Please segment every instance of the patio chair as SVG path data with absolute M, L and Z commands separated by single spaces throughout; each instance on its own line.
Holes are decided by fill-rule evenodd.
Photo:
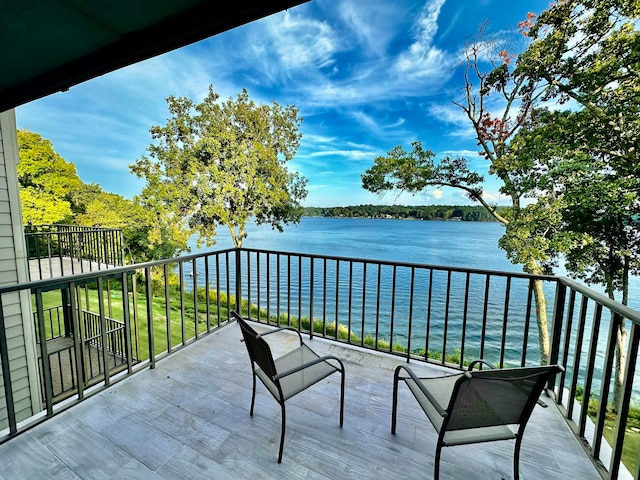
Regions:
M 343 363 L 335 356 L 319 356 L 302 341 L 302 337 L 299 331 L 290 327 L 282 327 L 259 334 L 252 328 L 244 318 L 235 312 L 231 312 L 232 316 L 236 319 L 241 329 L 251 362 L 253 375 L 253 388 L 250 415 L 253 416 L 256 392 L 256 377 L 259 378 L 280 405 L 282 418 L 278 463 L 282 462 L 286 421 L 285 402 L 290 398 L 334 373 L 341 372 L 340 419 L 340 427 L 343 427 L 345 379 Z M 274 359 L 269 346 L 264 337 L 285 330 L 289 330 L 297 333 L 300 345 L 296 348 L 275 359 Z
M 475 360 L 464 373 L 434 378 L 418 378 L 408 366 L 401 365 L 396 368 L 394 376 L 391 433 L 396 434 L 398 387 L 400 379 L 405 382 L 438 433 L 438 438 L 435 458 L 434 479 L 439 480 L 439 466 L 442 447 L 484 442 L 515 439 L 515 447 L 513 465 L 515 480 L 519 479 L 519 457 L 522 438 L 527 422 L 537 402 L 546 407 L 545 403 L 539 402 L 539 397 L 546 385 L 549 378 L 563 371 L 563 367 L 558 365 L 516 368 L 495 369 L 489 364 L 480 360 Z M 481 364 L 488 366 L 490 370 L 472 371 L 475 366 Z

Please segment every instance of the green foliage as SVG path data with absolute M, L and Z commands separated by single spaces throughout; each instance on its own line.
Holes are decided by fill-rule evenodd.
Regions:
M 467 205 L 461 206 L 432 205 L 424 206 L 381 205 L 357 205 L 359 206 L 336 207 L 304 207 L 304 216 L 364 218 L 384 218 L 433 220 L 488 221 L 496 221 L 495 217 L 488 213 L 484 207 Z M 508 207 L 497 207 L 496 211 L 503 215 L 507 213 Z
M 412 143 L 412 151 L 407 153 L 402 146 L 396 146 L 385 155 L 375 158 L 373 166 L 368 169 L 361 176 L 363 189 L 382 195 L 390 191 L 404 192 L 415 194 L 423 191 L 430 187 L 443 187 L 447 186 L 461 189 L 467 192 L 470 199 L 477 201 L 482 201 L 482 190 L 481 185 L 485 178 L 469 169 L 466 159 L 447 157 L 436 163 L 434 159 L 436 154 L 430 150 L 424 149 L 421 142 L 417 141 Z
M 156 142 L 148 147 L 149 157 L 144 156 L 131 166 L 131 171 L 147 182 L 140 199 L 142 205 L 150 207 L 178 231 L 185 232 L 186 237 L 195 232 L 208 245 L 213 244 L 217 226 L 224 225 L 228 227 L 235 245 L 239 247 L 246 236 L 246 224 L 252 216 L 258 224 L 268 224 L 282 232 L 283 224 L 299 221 L 302 211 L 300 201 L 306 197 L 306 180 L 287 169 L 286 163 L 292 159 L 298 149 L 301 135 L 298 131 L 301 121 L 294 106 L 282 107 L 274 102 L 270 105 L 255 105 L 244 89 L 235 99 L 219 102 L 219 95 L 210 87 L 207 97 L 198 105 L 188 98 L 169 97 L 167 101 L 171 117 L 165 126 L 153 126 L 150 133 Z
M 145 207 L 135 200 L 126 199 L 120 195 L 104 192 L 98 184 L 84 184 L 76 173 L 75 166 L 65 160 L 53 150 L 52 143 L 35 133 L 19 130 L 18 135 L 20 158 L 18 173 L 24 225 L 36 225 L 64 223 L 89 227 L 122 228 L 125 255 L 129 263 L 134 263 L 169 258 L 187 249 L 187 239 L 170 222 L 162 222 L 157 212 Z
M 82 183 L 76 173 L 75 166 L 67 162 L 58 154 L 54 150 L 50 141 L 43 138 L 38 134 L 24 130 L 18 130 L 19 158 L 17 169 L 24 225 L 52 224 L 71 220 L 72 214 L 71 196 L 73 192 L 80 188 Z

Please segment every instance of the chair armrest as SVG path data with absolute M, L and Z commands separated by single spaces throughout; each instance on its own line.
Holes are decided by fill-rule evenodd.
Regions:
M 475 360 L 469 364 L 467 371 L 471 371 L 475 366 L 479 364 L 488 366 L 489 368 L 493 369 L 497 368 L 495 366 L 481 359 L 477 359 L 479 360 Z
M 287 376 L 305 369 L 316 364 L 330 360 L 335 360 L 340 364 L 340 368 L 337 370 L 344 372 L 344 367 L 342 361 L 338 358 L 334 356 L 322 356 L 324 357 L 319 357 L 313 360 L 278 374 L 273 377 L 273 381 L 278 380 Z
M 448 413 L 445 406 L 444 408 L 436 399 L 426 388 L 419 377 L 408 367 L 404 365 L 399 365 L 396 369 L 394 376 L 396 383 L 400 379 L 404 380 L 408 377 L 400 377 L 400 370 L 404 370 L 408 373 L 409 377 L 413 380 L 421 391 L 427 398 L 434 407 L 442 417 L 448 417 Z
M 275 333 L 288 330 L 297 333 L 299 338 L 300 344 L 302 346 L 303 342 L 301 334 L 298 330 L 292 327 L 286 326 L 283 327 L 279 327 L 273 330 L 271 330 L 258 334 L 257 337 L 262 337 Z

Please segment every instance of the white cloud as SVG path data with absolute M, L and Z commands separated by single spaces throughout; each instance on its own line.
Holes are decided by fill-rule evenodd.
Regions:
M 414 26 L 413 42 L 408 49 L 397 57 L 395 64 L 399 76 L 411 79 L 438 78 L 448 77 L 455 63 L 449 60 L 450 56 L 445 52 L 434 45 L 434 38 L 438 29 L 438 19 L 445 0 L 429 0 L 425 5 Z
M 358 160 L 362 159 L 366 159 L 371 160 L 373 153 L 370 151 L 346 150 L 321 150 L 312 153 L 308 156 L 313 157 L 336 156 L 346 157 L 345 158 Z
M 362 45 L 366 55 L 380 57 L 384 56 L 390 43 L 396 34 L 397 26 L 408 13 L 403 9 L 403 4 L 398 2 L 378 1 L 369 0 L 365 2 L 351 1 L 347 0 L 340 3 L 338 9 L 340 17 L 358 41 Z

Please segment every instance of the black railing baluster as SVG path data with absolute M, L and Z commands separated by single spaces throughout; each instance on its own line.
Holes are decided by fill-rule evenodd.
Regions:
M 315 263 L 314 258 L 310 258 L 310 277 L 309 310 L 310 326 L 309 330 L 310 338 L 313 338 L 314 334 L 314 299 L 315 279 Z
M 598 345 L 598 341 L 602 311 L 602 305 L 596 302 L 594 309 L 593 318 L 591 328 L 591 336 L 589 344 L 589 349 L 587 361 L 584 390 L 579 420 L 579 435 L 584 438 L 587 421 L 589 401 L 591 396 L 591 392 L 593 380 L 593 373 L 595 366 Z
M 488 274 L 486 274 L 484 295 L 483 304 L 482 326 L 481 330 L 480 353 L 480 359 L 485 359 L 485 353 L 486 333 L 487 329 L 488 309 L 489 300 L 490 292 L 490 282 L 491 276 Z
M 78 317 L 80 308 L 80 295 L 79 288 L 74 282 L 70 282 L 68 286 L 70 294 L 69 298 L 70 302 L 70 306 L 73 344 L 75 360 L 76 385 L 78 397 L 81 401 L 84 397 L 84 392 L 86 384 L 86 379 L 83 366 L 84 364 L 83 358 L 84 352 L 84 342 L 83 333 L 80 324 L 80 320 Z
M 576 297 L 576 291 L 572 289 L 570 295 L 567 315 L 565 323 L 565 329 L 564 333 L 565 339 L 563 348 L 561 365 L 568 366 L 569 353 L 571 341 L 571 335 Z M 560 406 L 563 404 L 564 392 L 566 377 L 566 370 L 561 372 L 557 390 L 557 402 Z
M 132 344 L 131 340 L 132 336 L 131 321 L 129 306 L 129 301 L 128 278 L 127 271 L 121 273 L 120 279 L 121 283 L 122 300 L 123 316 L 125 337 L 124 338 L 124 351 L 126 355 L 127 369 L 128 374 L 131 374 L 133 370 L 133 365 Z M 165 302 L 168 303 L 168 297 L 165 297 Z
M 376 311 L 375 332 L 374 347 L 377 351 L 378 347 L 380 324 L 380 313 L 381 291 L 381 285 L 382 265 L 378 263 L 377 274 L 376 301 Z
M 178 265 L 179 271 L 179 291 L 180 313 L 180 326 L 181 342 L 183 346 L 186 345 L 186 334 L 185 311 L 185 298 L 184 263 L 180 261 Z M 149 303 L 149 298 L 147 298 L 147 302 Z
M 210 282 L 209 278 L 210 274 L 209 267 L 209 255 L 204 257 L 204 271 L 205 305 L 205 309 L 206 331 L 207 333 L 211 331 L 211 327 L 210 314 L 211 314 L 210 307 Z
M 302 321 L 303 317 L 302 306 L 302 289 L 303 285 L 302 264 L 302 256 L 297 256 L 298 270 L 298 291 L 297 295 L 298 323 L 298 330 L 302 330 Z
M 154 324 L 154 320 L 152 300 L 152 290 L 151 267 L 147 267 L 144 269 L 145 275 L 145 285 L 147 326 L 148 344 L 148 351 L 150 366 L 151 370 L 155 368 L 156 360 L 155 351 Z M 182 289 L 182 270 L 180 273 L 181 291 Z
M 261 288 L 260 287 L 262 279 L 260 275 L 260 253 L 256 251 L 256 299 L 257 297 L 256 303 L 258 307 L 258 312 L 257 317 L 260 322 L 260 292 Z
M 327 311 L 326 312 L 327 300 L 327 260 L 325 257 L 323 260 L 323 306 L 322 313 L 323 335 L 327 336 L 326 335 Z
M 467 322 L 469 299 L 470 277 L 471 274 L 467 271 L 466 275 L 463 312 L 462 319 L 462 327 L 461 338 L 460 353 L 459 366 L 461 369 L 464 365 L 465 349 L 466 338 Z
M 109 386 L 110 382 L 109 367 L 107 352 L 107 347 L 108 343 L 107 336 L 107 331 L 106 318 L 104 304 L 104 296 L 103 277 L 98 277 L 97 282 L 98 301 L 100 336 L 100 345 L 102 356 L 103 373 L 105 386 Z
M 339 320 L 339 296 L 340 287 L 339 283 L 340 277 L 340 261 L 336 259 L 336 284 L 335 307 L 335 339 L 338 340 Z
M 199 274 L 197 270 L 197 265 L 195 257 L 192 261 L 192 267 L 193 283 L 192 287 L 193 291 L 193 298 L 194 320 L 194 335 L 196 339 L 199 338 L 200 333 L 199 330 L 199 322 L 198 299 L 198 285 L 197 278 Z M 237 301 L 240 301 L 240 295 L 237 296 Z M 237 288 L 239 285 L 237 283 Z
M 504 367 L 506 344 L 507 333 L 508 325 L 508 320 L 509 304 L 511 288 L 511 277 L 507 277 L 506 280 L 503 317 L 502 333 L 501 338 L 500 354 L 499 367 L 502 368 Z
M 226 291 L 226 296 L 227 300 L 226 305 L 227 313 L 226 318 L 227 322 L 230 318 L 231 302 L 231 296 L 230 273 L 230 252 L 227 250 L 225 253 L 225 269 Z
M 246 288 L 247 296 L 247 314 L 248 318 L 251 318 L 251 312 L 252 298 L 251 294 L 252 290 L 251 285 L 251 257 L 250 252 L 246 251 L 246 264 L 247 290 Z
M 271 257 L 268 252 L 266 255 L 266 293 L 267 323 L 270 324 L 272 319 L 271 318 L 271 272 L 270 264 L 271 262 Z
M 390 318 L 390 340 L 389 351 L 392 352 L 393 350 L 394 329 L 395 313 L 395 304 L 396 294 L 395 296 L 396 288 L 396 280 L 397 266 L 395 265 L 393 266 L 392 281 L 392 292 Z
M 165 308 L 166 334 L 166 342 L 167 352 L 171 352 L 173 347 L 171 321 L 170 289 L 169 281 L 170 279 L 169 264 L 165 264 L 163 267 L 164 286 Z
M 217 295 L 216 299 L 217 317 L 218 327 L 221 322 L 221 308 L 220 275 L 220 264 L 219 259 L 220 259 L 219 255 L 216 255 L 216 289 Z
M 353 263 L 351 260 L 349 263 L 348 294 L 348 303 L 347 326 L 347 342 L 351 344 L 352 319 L 352 311 L 353 289 Z
M 415 267 L 411 267 L 410 284 L 409 307 L 408 319 L 407 340 L 407 361 L 409 360 L 412 354 L 411 345 L 413 320 L 414 300 L 415 276 Z
M 364 346 L 365 340 L 365 329 L 366 307 L 366 302 L 367 280 L 367 262 L 363 262 L 363 270 L 362 293 L 362 301 L 361 308 L 362 312 L 361 319 L 361 346 Z
M 280 254 L 276 254 L 276 313 L 277 323 L 280 324 L 281 304 L 281 298 L 280 294 L 281 290 L 281 261 Z M 287 314 L 287 325 L 290 326 L 291 324 L 290 305 L 290 288 L 291 278 L 290 267 L 291 257 L 287 256 L 288 267 L 287 268 Z
M 445 307 L 444 312 L 443 333 L 442 343 L 441 358 L 441 364 L 444 365 L 446 361 L 446 351 L 448 331 L 449 321 L 449 315 L 451 295 L 451 284 L 452 272 L 448 270 L 447 275 L 447 283 L 446 288 Z
M 533 280 L 529 279 L 528 286 L 527 303 L 525 313 L 522 344 L 521 361 L 520 366 L 523 367 L 526 365 L 527 357 L 527 352 L 529 341 L 529 334 L 531 314 L 532 303 L 533 295 Z
M 427 307 L 426 320 L 425 343 L 425 353 L 424 357 L 426 361 L 429 357 L 429 344 L 430 340 L 431 318 L 431 310 L 433 290 L 433 269 L 429 269 L 429 277 L 428 296 Z

